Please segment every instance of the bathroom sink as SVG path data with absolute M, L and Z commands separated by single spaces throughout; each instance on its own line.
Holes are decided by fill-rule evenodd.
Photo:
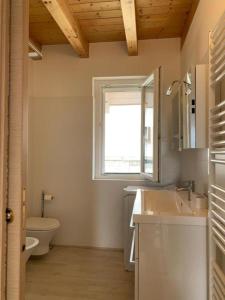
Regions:
M 188 201 L 188 194 L 186 191 L 178 192 L 174 190 L 150 190 L 146 191 L 139 189 L 137 193 L 134 205 L 131 223 L 142 223 L 140 222 L 148 223 L 157 222 L 161 223 L 168 222 L 172 224 L 180 223 L 185 224 L 191 224 L 206 223 L 208 211 L 207 209 L 198 209 L 194 206 L 192 201 Z
M 192 212 L 191 208 L 185 203 L 177 192 L 164 190 L 160 190 L 158 191 L 151 191 L 146 193 L 146 191 L 141 191 L 141 195 L 143 208 L 143 213 L 146 214 L 156 214 L 160 215 L 165 214 L 174 214 L 178 215 L 183 214 L 191 214 Z

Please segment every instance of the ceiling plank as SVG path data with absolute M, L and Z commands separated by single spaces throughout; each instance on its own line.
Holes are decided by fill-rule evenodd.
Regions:
M 125 34 L 123 29 L 122 31 L 106 32 L 101 32 L 95 33 L 91 32 L 87 32 L 87 37 L 90 41 L 91 42 L 104 42 L 107 38 L 107 41 L 111 42 L 114 41 L 124 41 L 125 39 Z
M 100 19 L 115 18 L 122 17 L 122 13 L 121 10 L 110 10 L 112 11 L 108 11 L 90 12 L 85 12 L 73 13 L 74 17 L 76 17 L 79 21 L 81 20 L 96 19 Z
M 72 14 L 65 0 L 42 0 L 43 3 L 46 7 L 60 28 L 76 52 L 80 57 L 88 57 L 89 55 L 89 45 L 81 30 L 80 25 L 78 21 Z
M 115 31 L 119 31 L 123 32 L 124 30 L 123 24 L 116 24 L 118 25 L 113 25 L 97 26 L 92 26 L 82 27 L 86 30 L 84 31 L 90 33 L 90 32 L 95 33 L 99 33 L 108 32 L 109 34 Z
M 67 0 L 69 5 L 80 4 L 93 3 L 106 2 L 110 2 L 113 0 L 91 0 L 93 1 L 89 0 Z
M 191 5 L 183 5 L 181 6 L 175 5 L 171 6 L 159 6 L 145 7 L 141 7 L 137 9 L 138 16 L 139 15 L 149 15 L 166 14 L 177 14 L 188 13 L 190 10 Z
M 199 3 L 201 1 L 199 0 L 193 0 L 190 12 L 189 11 L 188 17 L 186 21 L 184 26 L 183 31 L 181 38 L 181 47 L 183 47 L 184 42 L 186 38 L 188 31 L 190 27 L 196 11 Z
M 137 55 L 138 53 L 138 45 L 137 34 L 136 19 L 135 0 L 121 0 L 121 6 L 125 32 L 127 44 L 128 52 L 129 55 Z
M 117 10 L 120 9 L 120 1 L 118 0 L 115 1 L 93 2 L 81 4 L 76 4 L 70 5 L 70 7 L 71 11 L 75 13 L 84 12 L 88 12 L 92 11 L 96 12 L 101 11 Z
M 84 19 L 79 21 L 81 26 L 83 27 L 92 26 L 97 26 L 114 25 L 123 25 L 123 19 L 119 17 L 120 18 L 113 18 L 97 19 Z
M 149 0 L 136 0 L 136 6 L 140 8 L 148 7 L 152 7 L 167 6 L 167 7 L 180 6 L 190 5 L 191 6 L 193 0 Z
M 29 28 L 30 36 L 43 45 L 61 44 L 65 44 L 69 42 L 58 26 L 55 22 L 50 22 L 46 23 L 46 22 L 35 23 L 31 23 Z

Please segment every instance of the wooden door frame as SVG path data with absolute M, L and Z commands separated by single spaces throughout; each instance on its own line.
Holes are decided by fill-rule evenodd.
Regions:
M 8 108 L 9 86 L 9 21 L 9 2 L 4 0 L 0 0 L 0 217 L 0 267 L 0 299 L 5 299 L 6 289 L 6 231 L 7 229 L 5 215 L 7 204 L 7 180 L 8 148 Z
M 7 257 L 6 300 L 20 300 L 24 299 L 24 292 L 25 264 L 23 259 L 25 247 L 25 203 L 24 190 L 26 187 L 26 162 L 24 161 L 26 150 L 24 139 L 26 130 L 25 126 L 27 118 L 27 84 L 28 62 L 28 48 L 29 26 L 29 0 L 5 0 L 10 2 L 10 45 L 9 50 L 10 54 L 9 67 L 9 116 L 8 167 L 8 207 L 12 209 L 14 213 L 14 221 L 7 226 Z

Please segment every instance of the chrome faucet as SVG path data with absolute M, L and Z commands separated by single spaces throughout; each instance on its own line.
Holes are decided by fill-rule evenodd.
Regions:
M 191 193 L 195 191 L 195 182 L 193 181 L 184 181 L 186 182 L 182 182 L 178 187 L 177 185 L 176 190 L 177 192 L 182 191 L 188 191 L 188 201 L 191 201 Z

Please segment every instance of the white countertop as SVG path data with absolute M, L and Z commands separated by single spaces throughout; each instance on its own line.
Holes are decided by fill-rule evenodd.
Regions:
M 145 190 L 157 190 L 168 189 L 172 189 L 173 187 L 173 190 L 175 186 L 171 184 L 172 185 L 167 186 L 169 185 L 165 186 L 128 186 L 122 190 L 126 191 L 124 192 L 134 192 L 136 193 L 138 189 Z
M 131 223 L 150 223 L 173 224 L 178 224 L 200 226 L 207 226 L 208 209 L 196 209 L 192 206 L 192 202 L 188 201 L 188 192 L 185 191 L 181 192 L 177 192 L 174 190 L 159 190 L 153 189 L 146 191 L 138 189 L 134 205 Z

